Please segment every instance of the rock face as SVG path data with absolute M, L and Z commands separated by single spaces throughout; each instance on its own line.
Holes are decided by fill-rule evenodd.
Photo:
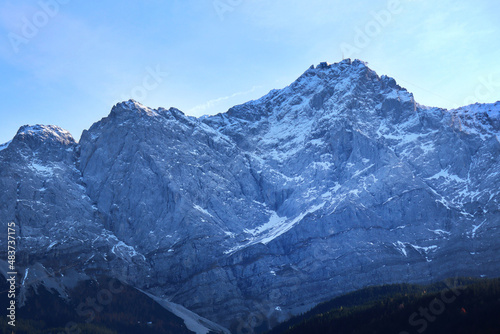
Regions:
M 394 79 L 378 75 L 360 61 L 345 60 L 339 63 L 314 65 L 289 86 L 234 108 L 223 114 L 200 119 L 190 117 L 175 108 L 152 110 L 132 100 L 115 105 L 109 116 L 94 124 L 77 143 L 62 129 L 50 126 L 22 127 L 12 141 L 0 148 L 1 225 L 14 220 L 19 227 L 19 249 L 26 267 L 38 262 L 53 272 L 71 264 L 80 274 L 112 273 L 155 296 L 171 300 L 238 333 L 264 329 L 333 296 L 369 285 L 397 282 L 426 282 L 457 275 L 500 276 L 500 211 L 500 103 L 468 106 L 454 110 L 425 107 L 416 103 L 411 93 L 397 85 Z

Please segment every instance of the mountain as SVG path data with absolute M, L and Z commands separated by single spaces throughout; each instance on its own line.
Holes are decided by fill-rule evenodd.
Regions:
M 287 88 L 272 91 L 260 99 L 233 107 L 225 113 L 199 119 L 187 116 L 177 109 L 152 109 L 132 100 L 114 105 L 110 114 L 85 131 L 77 144 L 68 132 L 54 126 L 23 126 L 12 141 L 0 147 L 0 222 L 5 231 L 12 220 L 18 227 L 17 259 L 28 281 L 35 269 L 45 272 L 61 295 L 78 281 L 103 275 L 115 277 L 163 301 L 178 304 L 236 333 L 264 330 L 333 297 L 368 286 L 403 282 L 424 283 L 456 276 L 500 276 L 499 212 L 500 176 L 500 103 L 472 105 L 453 110 L 425 107 L 415 102 L 413 95 L 386 76 L 380 77 L 361 61 L 348 59 L 336 64 L 323 63 L 311 67 Z M 0 249 L 7 249 L 4 238 Z

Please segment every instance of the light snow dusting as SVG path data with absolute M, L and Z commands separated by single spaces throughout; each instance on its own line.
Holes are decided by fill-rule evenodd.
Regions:
M 226 254 L 231 254 L 241 249 L 257 243 L 267 244 L 276 238 L 290 230 L 295 225 L 304 219 L 304 217 L 321 209 L 325 205 L 325 201 L 322 204 L 316 205 L 303 212 L 293 219 L 286 217 L 280 217 L 276 212 L 272 212 L 268 222 L 254 229 L 250 230 L 247 229 L 243 232 L 253 235 L 248 243 L 234 247 L 224 252 Z
M 143 258 L 145 261 L 145 257 L 141 254 L 136 251 L 135 248 L 126 244 L 122 241 L 120 241 L 116 244 L 115 244 L 111 250 L 111 252 L 120 257 L 129 261 L 135 256 L 139 256 Z
M 5 143 L 0 145 L 0 151 L 2 151 L 8 148 L 10 144 L 12 141 L 9 141 Z
M 50 166 L 45 166 L 38 163 L 32 162 L 30 166 L 30 168 L 36 172 L 38 174 L 40 174 L 44 176 L 53 176 L 54 174 L 54 167 Z

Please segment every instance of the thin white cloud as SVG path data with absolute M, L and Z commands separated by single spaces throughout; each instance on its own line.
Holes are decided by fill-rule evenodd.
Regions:
M 196 106 L 188 110 L 188 114 L 200 114 L 204 112 L 205 110 L 210 109 L 214 107 L 223 102 L 239 96 L 243 96 L 251 93 L 257 90 L 260 86 L 255 86 L 250 89 L 250 90 L 239 92 L 237 92 L 228 96 L 221 97 L 214 99 L 208 101 L 202 104 Z

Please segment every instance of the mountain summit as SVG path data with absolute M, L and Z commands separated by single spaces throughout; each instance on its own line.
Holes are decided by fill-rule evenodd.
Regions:
M 337 295 L 371 285 L 399 282 L 429 282 L 453 276 L 498 276 L 500 272 L 500 209 L 500 103 L 475 105 L 449 110 L 422 106 L 392 78 L 377 75 L 360 60 L 344 60 L 340 63 L 311 66 L 291 85 L 217 115 L 195 119 L 176 109 L 151 109 L 132 100 L 115 105 L 110 114 L 84 132 L 79 143 L 75 143 L 66 131 L 53 127 L 22 128 L 9 145 L 0 147 L 0 221 L 4 229 L 11 220 L 19 226 L 19 258 L 28 278 L 37 271 L 56 272 L 71 268 L 73 281 L 104 274 L 119 278 L 161 300 L 176 303 L 233 331 L 262 330 Z M 54 274 L 49 281 L 63 293 L 71 282 Z M 28 136 L 39 132 L 40 147 L 28 144 Z M 25 147 L 13 143 L 24 140 Z

